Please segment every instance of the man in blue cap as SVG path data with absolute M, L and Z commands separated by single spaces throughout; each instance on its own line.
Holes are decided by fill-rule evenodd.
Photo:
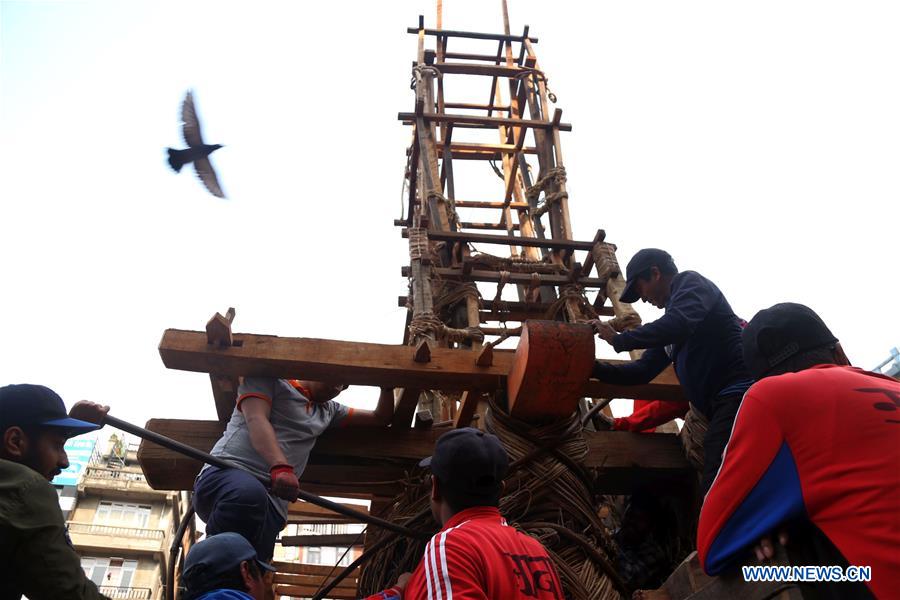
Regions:
M 402 574 L 393 587 L 371 596 L 366 600 L 425 600 L 446 599 L 563 600 L 564 594 L 553 561 L 539 541 L 509 525 L 498 509 L 509 464 L 508 456 L 498 437 L 474 428 L 460 428 L 444 433 L 437 441 L 433 455 L 421 461 L 419 466 L 428 467 L 432 473 L 430 503 L 433 517 L 442 526 L 426 546 L 425 554 L 413 572 Z
M 183 600 L 265 600 L 267 591 L 264 575 L 266 571 L 274 572 L 275 568 L 259 559 L 253 546 L 238 533 L 226 532 L 208 537 L 194 546 L 187 555 L 183 572 L 183 581 L 187 589 L 187 593 Z
M 596 333 L 618 352 L 645 349 L 640 359 L 624 365 L 596 361 L 592 376 L 607 383 L 630 384 L 647 384 L 672 362 L 684 392 L 693 408 L 708 419 L 708 427 L 704 439 L 704 461 L 700 491 L 705 495 L 717 472 L 742 397 L 753 381 L 743 361 L 741 341 L 741 320 L 736 316 L 724 295 L 713 282 L 694 271 L 679 272 L 671 256 L 666 251 L 654 248 L 645 248 L 636 253 L 626 267 L 626 286 L 620 297 L 621 302 L 634 303 L 639 299 L 666 311 L 660 319 L 618 334 L 608 323 L 593 321 Z
M 109 408 L 87 401 L 78 402 L 67 415 L 62 398 L 52 390 L 41 385 L 21 384 L 0 387 L 0 563 L 5 571 L 0 581 L 0 600 L 19 599 L 24 593 L 30 600 L 85 599 L 105 598 L 91 581 L 87 579 L 67 534 L 56 491 L 49 482 L 69 465 L 64 445 L 68 438 L 98 429 Z

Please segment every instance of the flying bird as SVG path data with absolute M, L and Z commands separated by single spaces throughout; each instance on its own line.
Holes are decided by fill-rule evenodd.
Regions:
M 194 105 L 192 91 L 188 90 L 182 105 L 181 114 L 183 138 L 189 148 L 182 150 L 168 148 L 168 163 L 175 172 L 179 172 L 185 164 L 193 162 L 198 176 L 209 192 L 218 198 L 225 198 L 215 172 L 208 157 L 212 152 L 224 146 L 217 144 L 205 144 L 202 137 L 200 123 Z

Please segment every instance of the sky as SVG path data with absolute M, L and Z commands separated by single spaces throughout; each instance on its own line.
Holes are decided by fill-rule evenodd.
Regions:
M 417 37 L 405 33 L 423 13 L 428 27 L 435 26 L 434 2 L 135 2 L 0 1 L 0 270 L 4 282 L 0 302 L 0 383 L 38 382 L 56 389 L 69 405 L 82 398 L 111 405 L 114 416 L 141 424 L 150 418 L 216 418 L 208 378 L 202 374 L 167 370 L 156 349 L 165 328 L 202 330 L 212 313 L 236 307 L 235 332 L 401 343 L 405 316 L 395 300 L 407 290 L 399 268 L 408 261 L 406 243 L 391 222 L 401 216 L 401 191 L 410 132 L 395 117 L 415 103 L 409 84 Z M 540 64 L 573 132 L 561 134 L 575 239 L 588 240 L 604 228 L 623 266 L 640 247 L 665 247 L 681 269 L 695 269 L 715 282 L 744 319 L 779 301 L 803 302 L 816 309 L 840 340 L 856 366 L 874 367 L 899 343 L 897 263 L 900 183 L 900 6 L 893 2 L 561 2 L 509 1 L 512 31 L 530 25 Z M 176 176 L 165 163 L 165 147 L 182 147 L 178 112 L 186 90 L 192 88 L 206 141 L 226 145 L 211 156 L 228 200 L 209 195 L 188 167 Z M 445 1 L 446 29 L 502 32 L 500 2 Z M 481 162 L 457 169 L 457 198 L 494 199 L 499 182 Z M 342 398 L 362 406 L 375 400 L 376 390 L 352 387 Z M 447 81 L 447 91 L 468 102 L 465 84 Z M 644 304 L 637 308 L 647 322 L 662 313 Z M 598 341 L 598 357 L 615 354 Z M 490 51 L 460 43 L 458 51 Z

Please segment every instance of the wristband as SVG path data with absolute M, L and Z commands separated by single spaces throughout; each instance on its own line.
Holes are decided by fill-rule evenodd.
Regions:
M 270 475 L 273 481 L 276 477 L 282 473 L 289 472 L 292 474 L 294 473 L 294 469 L 292 465 L 287 464 L 283 463 L 278 464 L 274 465 L 270 468 Z

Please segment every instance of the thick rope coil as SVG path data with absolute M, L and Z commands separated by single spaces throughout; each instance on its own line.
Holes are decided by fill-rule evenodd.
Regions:
M 541 193 L 547 189 L 552 183 L 559 185 L 564 184 L 567 180 L 565 167 L 555 167 L 549 169 L 539 177 L 538 181 L 526 189 L 525 196 L 529 202 L 533 202 L 537 200 Z
M 410 259 L 414 260 L 426 258 L 430 258 L 429 242 L 426 228 L 416 227 L 412 227 L 408 229 L 409 253 Z
M 442 74 L 440 70 L 433 66 L 427 65 L 417 65 L 412 68 L 412 75 L 410 85 L 410 89 L 415 90 L 418 82 L 422 79 L 425 73 L 430 73 L 440 79 L 442 79 Z
M 580 318 L 576 318 L 575 322 L 586 322 L 589 320 L 598 318 L 598 313 L 588 301 L 584 293 L 583 287 L 577 284 L 571 284 L 569 285 L 561 286 L 559 290 L 559 296 L 548 309 L 543 317 L 546 321 L 554 319 L 562 309 L 563 310 L 569 300 L 575 300 L 578 304 L 581 314 Z
M 502 292 L 505 286 L 509 282 L 510 272 L 508 271 L 500 271 L 500 280 L 498 283 L 496 294 L 492 301 L 492 307 L 495 312 L 499 312 L 501 305 L 501 298 Z
M 594 246 L 594 258 L 598 273 L 599 278 L 604 280 L 622 273 L 615 255 L 616 247 L 613 243 L 601 242 Z
M 424 312 L 413 317 L 409 325 L 410 341 L 413 342 L 423 336 L 431 337 L 457 343 L 461 343 L 473 341 L 482 342 L 485 336 L 479 328 L 473 327 L 461 329 L 447 327 L 433 312 Z
M 441 192 L 434 190 L 428 192 L 427 199 L 429 202 L 433 199 L 447 208 L 448 218 L 451 230 L 457 230 L 459 227 L 460 219 L 456 209 L 455 200 L 446 198 Z
M 563 191 L 557 191 L 559 192 L 546 193 L 545 196 L 544 202 L 538 205 L 532 212 L 533 218 L 537 219 L 550 210 L 553 206 L 555 204 L 569 197 L 568 193 Z
M 482 301 L 481 294 L 476 285 L 470 282 L 454 282 L 448 281 L 444 284 L 456 286 L 452 290 L 443 294 L 434 301 L 434 312 L 440 314 L 444 309 L 449 308 L 471 297 L 475 300 L 480 309 Z

